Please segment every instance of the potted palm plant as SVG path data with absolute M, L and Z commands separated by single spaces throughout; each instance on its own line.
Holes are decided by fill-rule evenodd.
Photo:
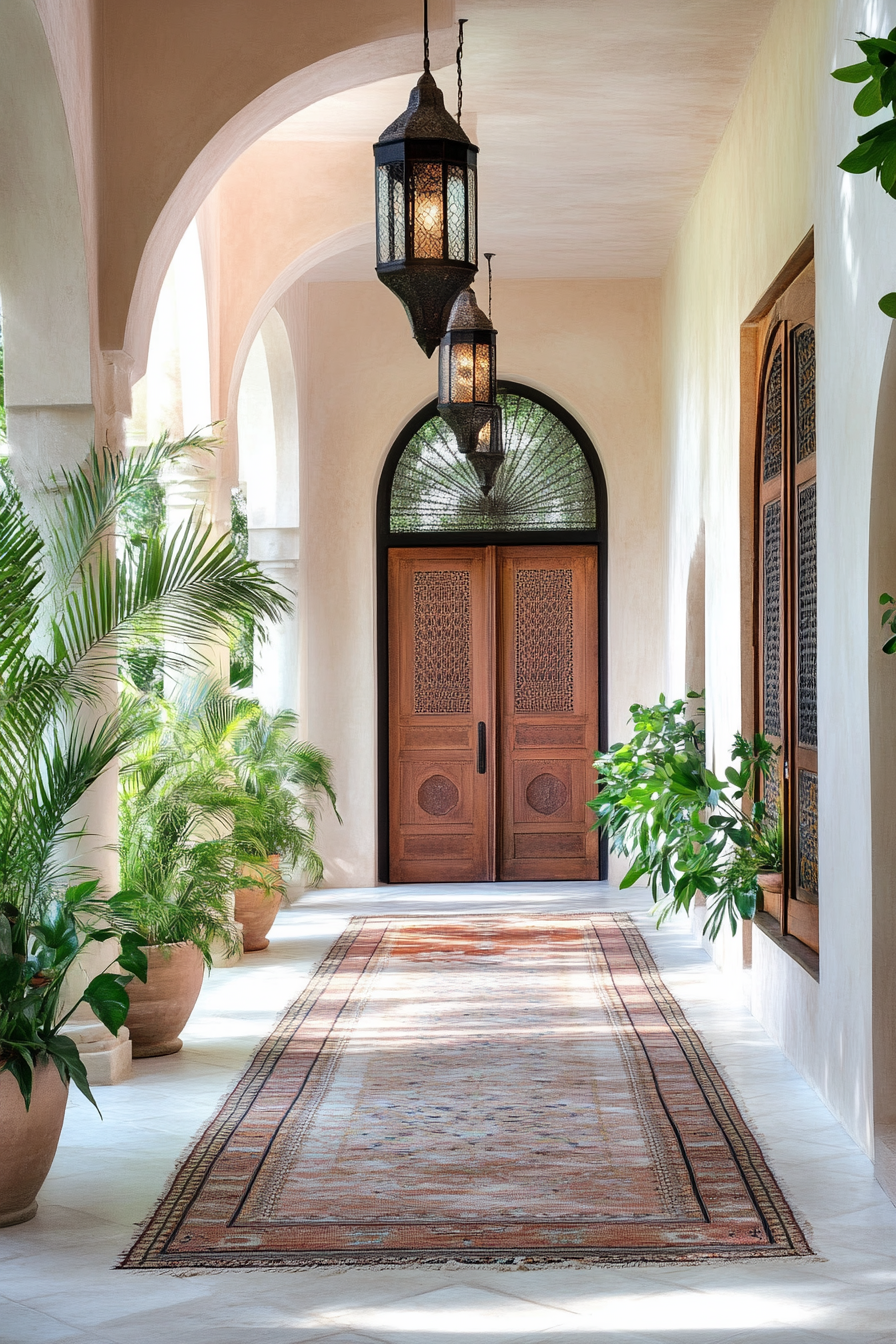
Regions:
M 69 1081 L 90 1092 L 75 1045 L 62 1034 L 67 977 L 88 945 L 109 940 L 111 965 L 91 980 L 82 998 L 110 1031 L 117 1034 L 127 1011 L 126 974 L 145 972 L 136 937 L 123 936 L 120 953 L 104 902 L 85 908 L 98 900 L 60 855 L 84 833 L 77 809 L 85 791 L 145 729 L 142 697 L 116 697 L 119 649 L 142 636 L 171 640 L 186 649 L 231 636 L 241 617 L 276 619 L 289 606 L 278 588 L 252 562 L 239 558 L 227 537 L 217 539 L 196 514 L 170 535 L 158 530 L 117 555 L 115 530 L 118 511 L 168 464 L 207 446 L 198 435 L 175 442 L 166 437 L 124 461 L 105 449 L 91 449 L 82 468 L 61 474 L 45 492 L 46 538 L 26 511 L 5 462 L 0 473 L 0 985 L 0 1121 L 4 1158 L 0 1222 L 20 1221 L 35 1215 L 35 1195 L 55 1153 Z
M 127 1022 L 136 1058 L 174 1053 L 182 1048 L 181 1033 L 198 999 L 205 968 L 212 965 L 213 943 L 220 942 L 228 953 L 237 954 L 241 946 L 231 914 L 231 895 L 243 863 L 252 856 L 234 838 L 235 824 L 250 833 L 256 806 L 243 792 L 227 779 L 219 763 L 212 724 L 206 723 L 211 741 L 204 746 L 202 727 L 191 722 L 181 703 L 158 700 L 156 727 L 136 744 L 122 761 L 119 855 L 124 892 L 111 902 L 117 918 L 135 930 L 149 958 L 146 982 L 131 992 Z
M 253 712 L 245 717 L 233 737 L 233 768 L 237 781 L 259 808 L 258 815 L 252 817 L 252 830 L 247 839 L 260 845 L 266 855 L 264 862 L 247 865 L 247 871 L 255 880 L 235 891 L 235 916 L 243 926 L 244 950 L 253 951 L 268 947 L 268 933 L 279 910 L 283 889 L 280 873 L 283 863 L 289 870 L 299 872 L 314 885 L 323 875 L 323 862 L 315 847 L 317 806 L 326 796 L 338 818 L 335 794 L 331 783 L 332 763 L 324 753 L 310 743 L 297 740 L 298 717 L 286 709 L 270 715 L 253 701 Z

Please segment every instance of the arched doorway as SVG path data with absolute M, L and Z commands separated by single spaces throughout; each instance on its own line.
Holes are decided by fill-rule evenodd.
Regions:
M 408 423 L 391 448 L 381 477 L 377 508 L 378 576 L 378 674 L 379 874 L 381 881 L 570 880 L 604 877 L 607 856 L 590 829 L 585 799 L 593 794 L 592 752 L 606 747 L 606 487 L 597 454 L 585 431 L 560 405 L 528 386 L 503 382 L 498 393 L 504 410 L 506 458 L 489 498 L 482 497 L 473 469 L 458 455 L 453 438 L 431 402 Z

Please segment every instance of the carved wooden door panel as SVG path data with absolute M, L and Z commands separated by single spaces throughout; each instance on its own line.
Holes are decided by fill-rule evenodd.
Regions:
M 519 880 L 597 879 L 599 875 L 598 835 L 591 828 L 593 814 L 585 805 L 594 794 L 593 758 L 598 745 L 597 557 L 595 548 L 586 546 L 504 547 L 498 553 L 500 613 L 499 712 L 501 720 L 500 877 Z
M 435 550 L 399 549 L 389 552 L 390 782 L 390 880 L 394 882 L 481 881 L 495 879 L 494 658 L 494 558 L 492 548 L 447 548 Z

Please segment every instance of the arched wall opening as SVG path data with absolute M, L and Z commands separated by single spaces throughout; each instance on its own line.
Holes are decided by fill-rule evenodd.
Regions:
M 869 680 L 872 870 L 872 1024 L 874 1135 L 875 1172 L 884 1188 L 896 1199 L 896 972 L 896 813 L 893 806 L 893 781 L 896 776 L 896 658 L 882 653 L 885 633 L 881 631 L 879 596 L 896 592 L 896 527 L 892 505 L 896 494 L 896 324 L 889 338 L 881 380 L 876 425 L 871 494 L 869 560 Z
M 515 526 L 510 513 L 491 527 L 483 517 L 463 531 L 463 514 L 457 515 L 447 530 L 395 530 L 393 493 L 404 454 L 422 429 L 438 419 L 436 401 L 430 401 L 405 424 L 391 445 L 380 476 L 376 504 L 377 782 L 378 880 L 389 882 L 390 854 L 390 769 L 389 750 L 390 694 L 388 561 L 390 549 L 415 548 L 538 546 L 593 546 L 597 551 L 598 719 L 598 749 L 605 750 L 608 745 L 608 560 L 607 547 L 608 525 L 607 490 L 603 468 L 592 440 L 577 419 L 551 397 L 531 385 L 501 380 L 498 387 L 506 406 L 508 398 L 534 404 L 565 429 L 581 453 L 593 486 L 593 518 L 576 522 L 576 505 L 556 510 L 553 525 L 542 516 L 525 517 L 521 510 Z M 600 879 L 607 878 L 608 846 L 601 836 L 599 862 Z M 550 469 L 544 483 L 549 490 Z
M 257 646 L 252 691 L 271 712 L 285 707 L 298 713 L 300 704 L 299 460 L 298 403 L 292 350 L 285 324 L 276 309 L 271 309 L 259 330 L 244 365 L 237 401 L 238 474 L 241 489 L 245 492 L 250 557 L 289 592 L 294 611 L 268 631 L 265 645 Z

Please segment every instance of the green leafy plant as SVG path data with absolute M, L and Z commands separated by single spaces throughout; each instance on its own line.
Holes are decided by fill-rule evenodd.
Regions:
M 233 770 L 240 785 L 260 806 L 260 824 L 255 833 L 267 855 L 278 855 L 289 868 L 301 870 L 313 884 L 323 876 L 323 863 L 315 847 L 318 803 L 326 796 L 338 818 L 335 793 L 331 784 L 332 762 L 319 748 L 297 739 L 298 717 L 290 711 L 282 710 L 272 716 L 253 701 L 252 712 L 237 729 L 233 739 Z
M 856 147 L 840 162 L 839 167 L 848 173 L 861 174 L 873 171 L 883 190 L 890 196 L 896 195 L 896 75 L 896 27 L 884 38 L 874 38 L 861 32 L 855 42 L 866 58 L 858 63 L 838 68 L 832 72 L 833 77 L 844 82 L 864 85 L 854 100 L 854 110 L 862 117 L 873 116 L 888 107 L 893 109 L 893 117 L 880 122 L 858 138 Z M 880 308 L 889 318 L 896 318 L 896 292 L 890 292 L 879 301 Z
M 879 599 L 879 604 L 885 608 L 881 620 L 881 626 L 890 629 L 891 635 L 885 642 L 883 646 L 883 653 L 890 655 L 896 653 L 896 599 L 888 593 L 883 593 Z
M 240 621 L 231 640 L 230 669 L 230 684 L 237 689 L 249 689 L 253 684 L 256 629 L 256 621 L 250 616 Z M 236 552 L 244 558 L 248 558 L 248 524 L 247 501 L 241 489 L 234 489 L 231 494 L 231 533 Z
M 46 903 L 36 921 L 28 928 L 16 906 L 7 903 L 0 912 L 0 1056 L 18 1084 L 27 1110 L 30 1106 L 35 1066 L 51 1060 L 65 1083 L 69 1079 L 96 1105 L 76 1045 L 62 1030 L 77 1008 L 85 1002 L 113 1035 L 123 1026 L 129 1004 L 125 987 L 133 976 L 146 980 L 147 962 L 136 932 L 122 931 L 117 952 L 105 971 L 93 977 L 78 1000 L 62 1015 L 59 1006 L 66 976 L 86 946 L 115 939 L 115 929 L 90 923 L 91 917 L 108 915 L 103 904 L 95 899 L 98 883 L 90 880 L 67 889 L 61 896 Z
M 76 957 L 69 924 L 60 960 L 24 983 L 29 963 L 52 952 L 58 910 L 74 918 L 79 947 L 113 936 L 82 922 L 77 901 L 59 896 L 85 875 L 65 857 L 64 843 L 75 844 L 85 829 L 77 808 L 87 787 L 146 731 L 146 697 L 117 694 L 119 649 L 147 635 L 173 643 L 172 667 L 195 671 L 203 663 L 191 650 L 219 637 L 229 641 L 239 618 L 277 619 L 289 606 L 284 595 L 255 565 L 237 555 L 228 537 L 216 538 L 197 513 L 171 533 L 156 530 L 118 550 L 116 532 L 119 511 L 167 464 L 208 447 L 196 434 L 176 443 L 166 437 L 124 461 L 107 450 L 91 449 L 82 468 L 60 473 L 46 492 L 43 533 L 26 511 L 8 470 L 0 472 L 0 904 L 9 928 L 11 955 L 22 968 L 17 980 L 8 961 L 0 993 L 3 1039 L 0 1045 L 0 1070 L 11 1070 L 26 1095 L 29 1064 L 50 1053 L 66 1076 L 78 1081 L 67 1045 L 57 1045 L 58 988 Z M 111 1029 L 117 1019 L 111 1007 L 105 1020 Z
M 227 743 L 240 719 L 239 701 L 213 682 L 188 683 L 173 700 L 155 699 L 155 724 L 122 758 L 119 850 L 122 880 L 128 894 L 112 903 L 117 916 L 130 921 L 148 946 L 193 941 L 210 967 L 214 940 L 220 939 L 230 953 L 239 951 L 239 941 L 232 924 L 230 898 L 235 886 L 242 883 L 242 865 L 266 858 L 260 837 L 261 813 L 258 804 L 235 781 L 227 759 Z
M 599 792 L 589 804 L 616 852 L 634 859 L 620 886 L 626 888 L 647 876 L 660 923 L 675 910 L 689 910 L 698 892 L 707 898 L 706 934 L 715 939 L 727 917 L 733 932 L 739 918 L 751 918 L 755 910 L 755 883 L 744 885 L 737 870 L 731 871 L 731 851 L 751 850 L 764 841 L 765 804 L 757 795 L 760 778 L 770 774 L 777 750 L 759 733 L 751 743 L 737 733 L 724 780 L 717 778 L 706 764 L 702 713 L 682 698 L 668 703 L 663 696 L 655 706 L 632 705 L 633 738 L 595 757 Z M 688 699 L 693 702 L 701 698 L 693 693 Z

